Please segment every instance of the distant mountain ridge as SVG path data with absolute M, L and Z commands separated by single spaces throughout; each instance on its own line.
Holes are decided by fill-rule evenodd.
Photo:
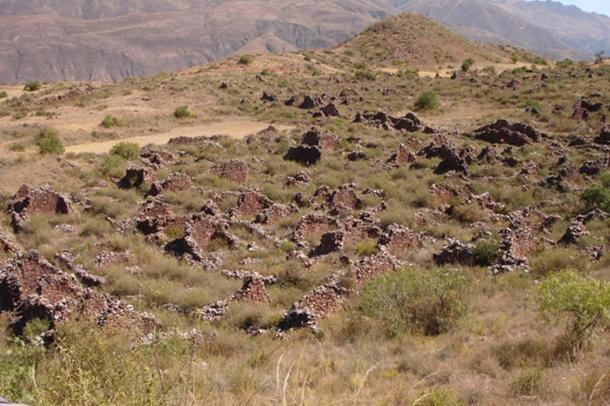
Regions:
M 556 1 L 490 0 L 395 0 L 391 3 L 400 10 L 425 15 L 461 33 L 471 39 L 492 42 L 502 42 L 525 48 L 544 55 L 559 58 L 591 58 L 595 52 L 604 51 L 610 55 L 610 17 L 601 14 L 584 12 L 575 6 L 568 6 Z
M 148 0 L 0 0 L 0 83 L 12 83 L 30 80 L 56 81 L 61 80 L 114 81 L 133 76 L 151 75 L 164 71 L 174 71 L 205 63 L 237 52 L 288 51 L 307 48 L 330 47 L 346 40 L 383 18 L 405 11 L 425 15 L 474 40 L 511 44 L 551 57 L 589 58 L 597 51 L 606 50 L 610 55 L 610 17 L 587 12 L 552 1 L 491 0 Z

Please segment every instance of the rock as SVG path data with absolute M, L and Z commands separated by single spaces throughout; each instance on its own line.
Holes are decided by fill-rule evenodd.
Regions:
M 595 161 L 590 160 L 585 162 L 581 167 L 579 171 L 582 174 L 591 176 L 595 176 L 610 168 L 610 154 L 606 154 L 606 155 Z
M 392 155 L 387 161 L 387 163 L 394 164 L 400 166 L 416 161 L 416 157 L 413 153 L 409 151 L 406 145 L 400 144 L 397 152 Z
M 366 155 L 364 152 L 360 151 L 352 151 L 346 155 L 346 158 L 350 161 L 356 161 L 366 159 Z
M 126 189 L 139 188 L 146 183 L 155 183 L 155 174 L 150 170 L 146 168 L 134 168 L 132 167 L 127 169 L 125 174 L 117 184 L 119 188 Z
M 475 130 L 473 135 L 477 139 L 495 144 L 507 144 L 517 146 L 522 146 L 534 142 L 539 141 L 544 135 L 531 126 L 521 123 L 511 123 L 506 120 L 501 119 L 493 123 Z
M 599 111 L 603 108 L 603 104 L 598 102 L 593 102 L 586 98 L 582 98 L 574 105 L 573 110 L 572 118 L 580 120 L 587 119 L 590 113 Z
M 314 99 L 309 96 L 304 96 L 304 98 L 302 102 L 298 107 L 301 109 L 314 109 L 316 106 Z
M 72 210 L 72 205 L 71 200 L 55 192 L 48 186 L 42 186 L 36 189 L 32 189 L 26 185 L 22 185 L 16 194 L 10 202 L 8 208 L 11 215 L 12 223 L 15 231 L 20 231 L 23 227 L 30 216 L 36 214 L 69 214 Z
M 340 111 L 339 110 L 334 103 L 331 102 L 322 108 L 321 111 L 326 117 L 340 117 L 341 115 Z
M 602 145 L 610 145 L 610 126 L 606 126 L 601 129 L 600 134 L 600 135 L 593 140 L 594 143 Z
M 474 251 L 474 244 L 464 244 L 457 240 L 453 239 L 449 239 L 447 244 L 440 253 L 433 255 L 434 262 L 438 265 L 457 264 L 468 266 L 472 266 L 475 262 Z
M 170 164 L 176 160 L 175 156 L 169 152 L 164 150 L 157 149 L 150 147 L 146 147 L 140 152 L 140 157 L 143 163 L 154 168 L 159 168 Z
M 230 181 L 238 183 L 244 183 L 247 181 L 249 173 L 248 166 L 243 162 L 239 160 L 234 159 L 226 163 L 219 163 L 215 164 L 210 168 L 210 172 L 217 176 Z
M 333 232 L 328 232 L 322 235 L 320 243 L 316 248 L 309 253 L 310 258 L 322 256 L 342 251 L 344 246 L 345 234 L 341 231 L 331 231 Z
M 390 118 L 393 128 L 400 131 L 414 132 L 422 130 L 423 125 L 420 119 L 413 113 L 407 113 L 404 117 L 394 118 Z
M 165 191 L 176 192 L 180 192 L 188 190 L 192 187 L 192 183 L 191 178 L 187 175 L 180 173 L 172 173 L 161 183 L 154 182 L 148 194 L 152 196 L 157 196 Z
M 378 241 L 378 247 L 384 247 L 391 255 L 401 255 L 406 248 L 420 248 L 422 245 L 421 238 L 419 234 L 402 225 L 394 224 L 390 224 L 383 232 Z
M 297 162 L 305 166 L 309 166 L 314 165 L 321 159 L 322 153 L 319 147 L 316 146 L 301 145 L 289 148 L 283 159 Z
M 258 191 L 251 189 L 243 189 L 238 198 L 237 205 L 228 213 L 229 217 L 241 217 L 254 216 L 260 213 L 264 210 L 273 206 L 274 202 Z
M 312 128 L 304 134 L 301 141 L 301 145 L 312 146 L 318 147 L 323 150 L 328 149 L 336 149 L 339 145 L 339 139 L 336 135 L 330 134 L 325 134 L 321 133 L 318 129 Z
M 292 176 L 288 176 L 285 181 L 285 185 L 286 187 L 290 187 L 295 186 L 301 184 L 306 184 L 310 183 L 312 179 L 311 178 L 309 174 L 305 171 L 299 171 L 298 173 Z
M 360 199 L 356 193 L 355 189 L 355 185 L 351 184 L 347 184 L 341 186 L 330 194 L 327 199 L 327 202 L 332 213 L 342 208 L 353 210 L 361 210 L 364 206 L 364 202 Z
M 276 102 L 278 99 L 275 95 L 268 93 L 265 91 L 264 90 L 261 99 L 264 102 Z
M 239 291 L 235 293 L 232 299 L 238 301 L 248 301 L 256 303 L 271 303 L 271 300 L 267 292 L 265 282 L 263 278 L 252 276 L 243 278 L 243 286 Z
M 103 252 L 97 255 L 94 261 L 95 267 L 103 267 L 116 264 L 122 263 L 126 263 L 129 261 L 130 255 L 127 251 L 123 251 L 119 252 Z

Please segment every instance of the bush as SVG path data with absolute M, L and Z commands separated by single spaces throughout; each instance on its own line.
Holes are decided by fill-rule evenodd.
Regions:
M 8 97 L 8 93 L 5 91 L 0 91 L 0 99 L 2 99 Z
M 408 331 L 432 335 L 438 335 L 451 329 L 466 312 L 465 297 L 467 285 L 465 278 L 455 271 L 451 272 L 441 269 L 424 270 L 413 268 L 383 276 L 370 283 L 363 289 L 360 306 L 364 314 L 382 321 L 389 335 L 396 335 L 404 331 Z
M 355 75 L 355 79 L 359 80 L 360 81 L 369 80 L 367 81 L 372 81 L 376 80 L 376 76 L 375 73 L 370 70 L 366 69 L 362 69 L 361 71 L 360 69 L 356 71 Z
M 174 117 L 178 119 L 190 117 L 192 113 L 189 110 L 188 106 L 184 105 L 186 106 L 180 106 L 175 109 L 174 113 Z
M 15 152 L 21 152 L 25 151 L 25 147 L 23 144 L 15 142 L 16 143 L 13 143 L 9 144 L 9 150 Z
M 125 142 L 120 142 L 112 147 L 109 154 L 119 156 L 126 160 L 134 159 L 134 158 L 138 157 L 140 152 L 140 148 L 137 144 L 133 143 Z
M 464 60 L 461 66 L 461 70 L 464 72 L 468 72 L 475 62 L 472 58 L 467 58 L 469 59 Z
M 557 324 L 566 323 L 566 338 L 570 348 L 575 349 L 582 348 L 597 329 L 608 325 L 610 320 L 610 283 L 597 280 L 577 273 L 573 271 L 563 271 L 545 280 L 540 286 L 537 293 L 536 300 L 540 314 L 546 320 Z
M 433 91 L 427 91 L 422 94 L 418 98 L 415 103 L 415 108 L 418 110 L 434 110 L 440 107 L 440 101 L 438 95 Z
M 25 83 L 24 88 L 25 91 L 31 92 L 40 90 L 42 86 L 40 82 L 36 81 L 29 81 Z
M 107 115 L 102 121 L 100 125 L 105 128 L 109 129 L 110 128 L 115 127 L 120 125 L 120 123 L 119 119 L 113 116 L 109 115 Z
M 600 183 L 590 187 L 582 193 L 581 198 L 585 203 L 588 209 L 598 208 L 608 212 L 610 209 L 610 172 L 606 172 L 600 176 Z
M 241 55 L 238 61 L 239 66 L 240 65 L 249 65 L 254 61 L 254 57 L 251 55 Z
M 498 242 L 496 241 L 481 240 L 476 242 L 473 252 L 474 261 L 477 266 L 485 267 L 493 264 L 500 259 L 501 255 Z
M 103 161 L 100 166 L 100 172 L 104 175 L 114 177 L 118 177 L 122 175 L 123 171 L 123 164 L 124 160 L 120 156 L 116 155 L 108 155 Z
M 44 128 L 46 129 L 41 130 L 37 138 L 36 144 L 39 150 L 39 153 L 44 155 L 49 154 L 62 154 L 65 150 L 63 145 L 61 141 L 58 136 L 57 132 L 53 130 Z

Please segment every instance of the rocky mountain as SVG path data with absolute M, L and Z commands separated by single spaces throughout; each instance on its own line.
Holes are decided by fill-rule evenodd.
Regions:
M 525 48 L 554 58 L 589 58 L 599 51 L 610 53 L 610 17 L 599 14 L 585 12 L 574 6 L 567 6 L 555 1 L 489 0 L 398 0 L 391 3 L 401 10 L 425 15 L 454 29 L 472 39 L 491 42 L 502 42 Z

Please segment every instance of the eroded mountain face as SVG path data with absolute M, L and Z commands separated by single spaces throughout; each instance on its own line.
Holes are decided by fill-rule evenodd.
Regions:
M 456 29 L 471 39 L 512 44 L 554 57 L 589 58 L 597 51 L 610 49 L 610 18 L 550 2 L 494 1 L 466 0 L 457 3 L 453 0 L 416 1 L 364 0 L 311 1 L 163 0 L 61 1 L 57 0 L 37 1 L 0 0 L 0 83 L 16 83 L 34 79 L 46 81 L 72 80 L 115 81 L 128 77 L 151 75 L 166 71 L 176 71 L 214 60 L 236 52 L 283 51 L 334 46 L 386 16 L 403 11 L 423 14 Z

